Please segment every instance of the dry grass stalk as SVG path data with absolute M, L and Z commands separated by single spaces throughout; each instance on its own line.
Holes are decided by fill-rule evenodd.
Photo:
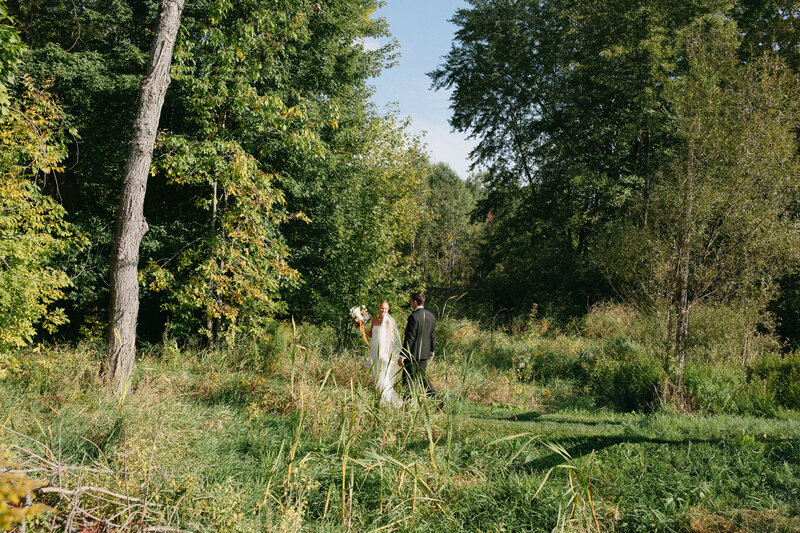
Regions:
M 99 526 L 107 530 L 111 529 L 121 532 L 181 532 L 180 527 L 163 521 L 171 522 L 177 515 L 176 509 L 152 501 L 155 495 L 146 493 L 141 497 L 124 494 L 97 485 L 97 481 L 112 481 L 115 472 L 94 462 L 90 465 L 79 464 L 63 459 L 45 443 L 17 432 L 5 426 L 0 426 L 0 430 L 16 436 L 31 446 L 12 445 L 11 449 L 15 452 L 14 463 L 20 466 L 14 473 L 35 473 L 42 484 L 35 492 L 46 497 L 50 495 L 58 499 L 50 502 L 55 511 L 50 521 L 50 531 L 94 531 Z M 87 478 L 93 479 L 91 483 L 86 482 Z

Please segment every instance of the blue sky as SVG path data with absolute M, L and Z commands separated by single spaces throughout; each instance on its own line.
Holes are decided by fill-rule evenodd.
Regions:
M 379 78 L 372 80 L 376 90 L 373 100 L 384 111 L 393 101 L 401 116 L 411 116 L 413 133 L 427 132 L 424 138 L 433 162 L 446 162 L 463 178 L 467 177 L 469 162 L 468 153 L 474 145 L 474 141 L 467 141 L 463 134 L 452 132 L 448 120 L 450 116 L 448 92 L 430 90 L 431 81 L 426 74 L 441 64 L 443 56 L 448 53 L 456 27 L 449 20 L 457 9 L 467 5 L 464 0 L 388 0 L 375 16 L 386 18 L 393 36 L 400 43 L 399 65 L 385 71 Z M 378 43 L 367 42 L 364 46 L 374 46 Z

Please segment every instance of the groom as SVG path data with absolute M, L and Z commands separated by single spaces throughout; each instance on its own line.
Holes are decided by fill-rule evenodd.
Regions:
M 419 383 L 424 387 L 426 396 L 439 400 L 439 409 L 444 407 L 426 373 L 427 362 L 434 357 L 435 343 L 435 316 L 429 311 L 424 309 L 425 295 L 420 292 L 411 293 L 410 302 L 412 312 L 408 319 L 403 338 L 403 349 L 398 364 L 403 369 L 402 382 L 407 395 L 414 383 Z

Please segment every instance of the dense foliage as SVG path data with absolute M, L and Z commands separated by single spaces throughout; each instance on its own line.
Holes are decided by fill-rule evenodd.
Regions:
M 427 171 L 427 155 L 395 117 L 379 115 L 369 102 L 368 80 L 393 58 L 393 42 L 375 51 L 365 49 L 361 39 L 388 36 L 385 23 L 372 15 L 378 5 L 372 0 L 289 1 L 278 3 L 256 1 L 191 3 L 184 11 L 148 189 L 145 214 L 149 228 L 141 247 L 141 336 L 158 339 L 166 324 L 183 337 L 200 332 L 212 337 L 246 328 L 256 332 L 267 317 L 285 314 L 338 323 L 351 299 L 361 300 L 370 293 L 400 294 L 414 283 L 410 245 L 419 216 L 410 206 L 421 199 L 420 185 Z M 29 46 L 20 68 L 35 80 L 49 80 L 63 111 L 63 125 L 76 135 L 63 143 L 65 162 L 59 169 L 59 198 L 67 219 L 92 239 L 88 251 L 72 247 L 66 250 L 64 267 L 75 280 L 66 307 L 72 325 L 64 334 L 101 333 L 105 323 L 109 251 L 119 182 L 123 172 L 130 126 L 158 7 L 157 2 L 90 0 L 75 3 L 50 0 L 41 3 L 9 2 L 23 40 Z
M 71 283 L 58 260 L 69 247 L 79 244 L 65 220 L 65 210 L 55 199 L 42 191 L 57 189 L 55 174 L 60 170 L 65 153 L 61 111 L 49 94 L 38 88 L 27 77 L 20 81 L 20 91 L 0 121 L 0 302 L 0 350 L 22 346 L 31 341 L 39 328 L 53 331 L 67 319 L 62 309 L 50 306 L 64 297 L 64 290 Z
M 426 216 L 417 233 L 414 245 L 419 258 L 419 267 L 422 271 L 423 279 L 431 286 L 448 286 L 468 284 L 474 274 L 474 266 L 472 262 L 477 253 L 476 244 L 480 234 L 480 224 L 474 223 L 471 218 L 481 194 L 479 186 L 476 182 L 464 182 L 446 163 L 439 163 L 433 166 L 425 184 L 426 200 L 420 207 Z
M 408 289 L 428 286 L 436 294 L 472 293 L 472 310 L 494 321 L 516 315 L 514 324 L 547 315 L 568 323 L 604 299 L 628 301 L 660 324 L 664 354 L 683 354 L 698 340 L 688 327 L 689 309 L 696 305 L 722 305 L 741 313 L 744 339 L 792 330 L 797 308 L 791 283 L 799 252 L 797 237 L 797 10 L 793 2 L 640 2 L 632 0 L 475 0 L 453 16 L 458 29 L 452 50 L 432 76 L 434 87 L 452 89 L 453 126 L 478 138 L 473 160 L 483 172 L 465 182 L 445 165 L 431 165 L 420 142 L 398 116 L 379 114 L 370 102 L 369 80 L 394 60 L 395 46 L 373 0 L 224 1 L 187 4 L 182 21 L 145 204 L 148 227 L 141 249 L 141 337 L 157 340 L 166 329 L 182 338 L 270 332 L 271 317 L 292 317 L 343 326 L 349 304 L 388 298 L 393 305 L 403 303 Z M 54 248 L 38 247 L 44 267 L 61 276 L 48 294 L 27 297 L 33 316 L 46 317 L 67 339 L 101 332 L 105 325 L 109 245 L 131 121 L 158 8 L 156 1 L 108 0 L 10 2 L 2 20 L 3 86 L 21 96 L 25 89 L 13 71 L 24 73 L 31 87 L 47 87 L 59 112 L 52 117 L 60 163 L 46 166 L 57 173 L 45 188 L 25 185 L 53 215 L 91 239 L 88 247 L 64 245 L 67 225 L 49 224 Z M 374 51 L 363 47 L 369 37 L 389 43 Z M 44 312 L 58 298 L 66 314 Z M 665 355 L 663 365 L 672 372 L 675 363 Z
M 25 47 L 20 38 L 13 19 L 9 15 L 4 1 L 0 3 L 0 114 L 4 115 L 8 112 L 8 108 L 11 103 L 9 96 L 9 87 L 14 81 L 14 77 L 18 65 L 21 59 L 20 57 Z
M 674 187 L 666 191 L 664 183 L 677 161 L 684 138 L 678 113 L 715 113 L 696 100 L 691 111 L 679 102 L 681 88 L 669 92 L 669 79 L 679 83 L 687 74 L 687 57 L 682 42 L 684 30 L 706 15 L 725 19 L 732 27 L 728 36 L 746 58 L 758 40 L 760 50 L 770 50 L 769 39 L 793 34 L 797 19 L 796 8 L 764 2 L 747 2 L 740 6 L 711 2 L 694 3 L 615 1 L 570 2 L 476 1 L 453 17 L 459 28 L 451 53 L 432 77 L 437 88 L 452 88 L 453 126 L 480 139 L 473 158 L 488 168 L 485 180 L 490 192 L 481 208 L 496 222 L 482 255 L 483 269 L 501 303 L 524 311 L 534 302 L 555 304 L 554 309 L 585 311 L 586 299 L 609 298 L 631 290 L 609 279 L 596 258 L 607 256 L 607 231 L 621 223 L 644 229 L 652 223 L 653 205 L 681 193 Z M 775 95 L 763 108 L 777 110 L 767 121 L 769 130 L 789 141 L 797 114 L 780 99 L 792 99 L 791 70 L 768 59 L 762 66 L 780 87 L 767 87 L 753 76 L 762 70 L 758 65 L 732 65 L 730 58 L 711 69 L 719 84 L 735 81 L 756 100 Z M 767 174 L 777 171 L 779 180 L 796 178 L 790 163 L 778 171 L 768 166 L 784 159 L 791 147 L 781 143 L 782 155 L 765 156 L 770 162 L 748 161 L 747 168 Z M 764 125 L 743 130 L 755 142 L 770 143 Z M 716 179 L 732 189 L 738 187 L 736 176 L 723 173 Z M 791 64 L 797 47 L 774 46 Z M 731 155 L 746 153 L 731 144 L 717 148 Z M 717 125 L 719 136 L 728 133 L 733 124 Z
M 661 350 L 677 354 L 676 385 L 681 390 L 690 310 L 698 302 L 730 303 L 749 316 L 748 336 L 773 323 L 767 309 L 778 288 L 777 281 L 798 265 L 796 205 L 800 174 L 797 139 L 800 110 L 797 106 L 796 29 L 800 16 L 795 5 L 766 2 L 641 2 L 624 0 L 473 1 L 452 19 L 459 27 L 452 50 L 431 77 L 437 88 L 452 88 L 453 126 L 479 138 L 473 157 L 488 169 L 483 181 L 488 191 L 479 208 L 490 220 L 480 252 L 479 270 L 496 305 L 522 315 L 536 305 L 565 318 L 582 314 L 595 301 L 620 298 L 660 318 L 665 342 Z

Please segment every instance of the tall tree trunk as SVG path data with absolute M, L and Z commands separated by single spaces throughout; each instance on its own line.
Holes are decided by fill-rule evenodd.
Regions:
M 454 238 L 451 244 L 451 249 L 449 265 L 449 286 L 452 287 L 453 285 L 454 274 L 456 253 L 456 241 Z
M 170 81 L 169 70 L 184 0 L 162 0 L 154 39 L 150 53 L 148 71 L 142 83 L 137 113 L 134 123 L 118 212 L 115 235 L 110 262 L 110 290 L 108 369 L 113 385 L 121 392 L 127 381 L 133 366 L 135 354 L 135 336 L 139 305 L 137 273 L 141 239 L 148 229 L 143 213 L 143 205 L 154 144 L 165 94 Z
M 212 195 L 211 229 L 210 233 L 212 242 L 213 244 L 216 233 L 216 225 L 218 202 L 218 181 L 215 177 L 213 184 Z M 206 328 L 209 333 L 213 330 L 214 320 L 213 312 L 210 304 L 206 311 Z M 213 287 L 210 282 L 208 288 L 209 297 L 213 299 Z
M 677 361 L 676 393 L 681 400 L 685 400 L 684 379 L 684 374 L 686 347 L 686 341 L 688 333 L 689 307 L 689 283 L 690 261 L 691 257 L 690 250 L 692 230 L 694 170 L 694 139 L 690 137 L 687 149 L 687 180 L 685 188 L 685 224 L 683 240 L 680 247 L 676 294 L 678 307 L 675 343 L 675 350 Z

